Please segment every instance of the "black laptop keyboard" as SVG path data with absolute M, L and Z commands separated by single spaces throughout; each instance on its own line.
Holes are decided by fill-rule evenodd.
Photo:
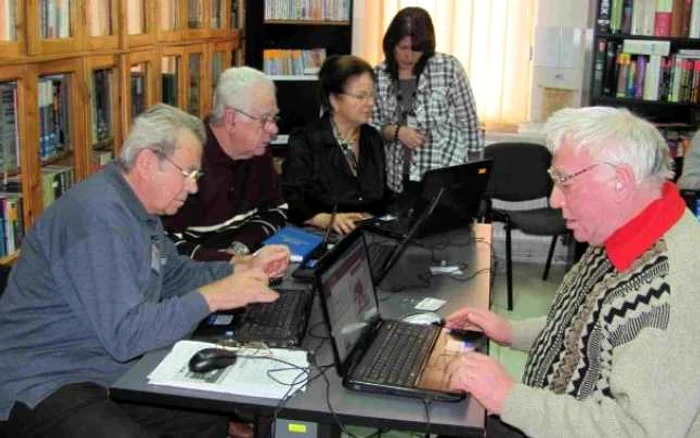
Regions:
M 249 306 L 243 316 L 235 335 L 238 341 L 243 342 L 263 341 L 272 346 L 296 345 L 300 343 L 303 335 L 300 331 L 300 325 L 304 324 L 313 291 L 307 290 L 287 290 L 275 289 L 280 293 L 280 297 L 273 303 L 259 303 Z
M 437 327 L 429 325 L 418 325 L 395 321 L 385 321 L 384 325 L 354 373 L 353 377 L 367 382 L 400 386 L 414 386 L 419 377 L 422 365 L 429 354 L 430 354 Z

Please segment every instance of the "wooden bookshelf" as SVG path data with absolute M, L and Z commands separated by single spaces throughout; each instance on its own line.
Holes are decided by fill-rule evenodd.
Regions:
M 244 0 L 235 0 L 234 9 L 230 0 L 119 0 L 4 0 L 3 11 L 14 11 L 11 17 L 0 13 L 0 84 L 10 84 L 1 89 L 14 105 L 7 113 L 14 114 L 19 165 L 3 165 L 0 171 L 0 184 L 8 180 L 20 190 L 23 228 L 29 228 L 44 210 L 49 186 L 48 175 L 53 175 L 68 187 L 71 181 L 79 182 L 98 169 L 108 158 L 117 156 L 135 116 L 141 111 L 162 100 L 162 58 L 169 56 L 177 57 L 176 105 L 202 117 L 211 111 L 214 85 L 219 72 L 235 63 L 234 53 L 240 52 L 240 31 L 231 21 L 232 10 L 242 11 Z M 199 27 L 188 27 L 188 8 L 196 3 L 199 10 Z M 16 255 L 0 252 L 0 264 L 13 261 Z M 0 121 L 13 129 L 6 116 L 0 113 Z M 170 24 L 163 16 L 174 19 Z

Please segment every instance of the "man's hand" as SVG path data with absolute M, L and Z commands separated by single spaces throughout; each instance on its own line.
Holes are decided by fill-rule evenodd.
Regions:
M 268 276 L 261 269 L 250 269 L 243 272 L 236 272 L 226 277 L 203 286 L 199 288 L 207 303 L 211 312 L 235 308 L 242 307 L 250 303 L 261 302 L 271 302 L 276 300 L 280 295 L 268 288 Z
M 421 148 L 425 142 L 425 136 L 421 132 L 414 128 L 407 126 L 401 126 L 398 135 L 400 142 L 408 148 L 414 150 Z
M 258 250 L 254 255 L 244 256 L 233 256 L 230 262 L 234 267 L 234 272 L 244 272 L 255 269 L 265 272 L 269 277 L 273 278 L 283 276 L 288 267 L 290 259 L 290 251 L 285 245 L 268 245 Z
M 511 345 L 512 341 L 512 326 L 508 320 L 488 310 L 475 308 L 465 307 L 452 314 L 447 318 L 445 326 L 449 328 L 468 330 L 472 330 L 483 331 L 487 337 L 502 345 Z
M 479 401 L 490 413 L 497 414 L 501 413 L 505 401 L 515 383 L 502 366 L 497 361 L 490 357 L 482 354 L 473 352 L 462 355 L 448 365 L 446 372 L 450 380 L 450 387 L 454 389 L 460 389 L 469 393 Z

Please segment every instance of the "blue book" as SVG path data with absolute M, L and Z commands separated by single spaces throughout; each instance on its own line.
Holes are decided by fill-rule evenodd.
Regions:
M 317 247 L 322 243 L 323 239 L 321 235 L 292 226 L 287 225 L 275 234 L 263 241 L 263 245 L 277 244 L 286 245 L 289 249 L 291 253 L 291 262 L 300 262 Z

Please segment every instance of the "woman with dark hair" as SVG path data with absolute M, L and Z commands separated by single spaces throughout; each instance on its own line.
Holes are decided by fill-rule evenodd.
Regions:
M 463 67 L 455 57 L 435 52 L 435 34 L 432 21 L 427 11 L 417 7 L 408 7 L 399 11 L 390 24 L 383 39 L 383 51 L 386 59 L 375 68 L 377 97 L 372 117 L 372 124 L 379 129 L 386 143 L 387 165 L 387 183 L 390 189 L 396 193 L 407 192 L 412 195 L 424 173 L 429 170 L 465 163 L 471 157 L 478 158 L 484 148 L 481 136 L 474 98 Z
M 326 59 L 319 72 L 320 96 L 324 114 L 320 119 L 290 134 L 287 156 L 284 161 L 281 184 L 284 196 L 289 205 L 289 220 L 294 223 L 309 225 L 322 229 L 331 225 L 335 232 L 345 234 L 355 228 L 355 222 L 371 215 L 384 214 L 391 195 L 385 185 L 385 171 L 386 163 L 382 139 L 377 130 L 367 124 L 370 118 L 375 97 L 373 69 L 366 61 L 353 56 L 333 56 Z

